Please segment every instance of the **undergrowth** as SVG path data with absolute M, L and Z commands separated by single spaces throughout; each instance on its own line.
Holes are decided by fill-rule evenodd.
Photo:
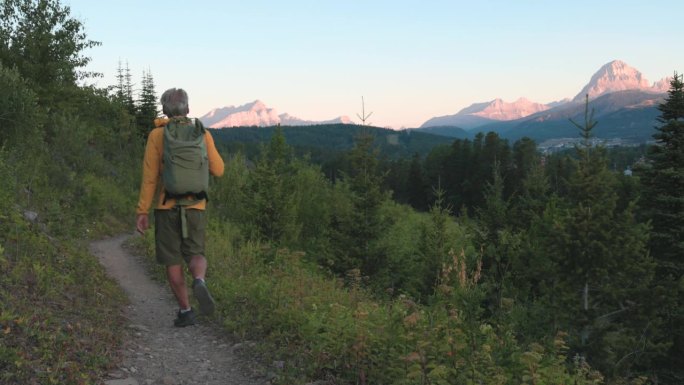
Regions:
M 63 162 L 49 153 L 14 145 L 8 150 L 0 146 L 0 228 L 0 380 L 0 384 L 99 384 L 103 374 L 118 363 L 124 322 L 121 311 L 126 299 L 118 285 L 105 275 L 104 270 L 87 248 L 89 240 L 117 233 L 123 229 L 122 212 L 130 210 L 132 199 L 111 176 L 93 177 L 107 168 L 101 160 L 102 155 L 92 156 L 82 153 L 81 166 Z M 72 151 L 79 151 L 76 145 Z
M 560 334 L 552 341 L 519 346 L 511 330 L 482 321 L 480 305 L 484 293 L 479 286 L 481 272 L 477 253 L 451 252 L 451 264 L 444 266 L 438 293 L 429 305 L 418 304 L 404 295 L 385 301 L 371 295 L 357 271 L 350 271 L 345 279 L 335 278 L 307 262 L 302 253 L 241 240 L 238 229 L 230 225 L 211 222 L 208 234 L 207 253 L 209 261 L 208 284 L 218 304 L 216 319 L 229 334 L 243 340 L 258 341 L 254 354 L 277 371 L 276 383 L 281 384 L 303 384 L 322 379 L 331 384 L 598 384 L 604 382 L 600 374 L 590 369 L 582 359 L 568 360 L 564 336 Z M 153 236 L 139 238 L 138 250 L 147 250 L 148 260 L 153 260 Z
M 0 384 L 96 384 L 104 371 L 113 365 L 118 356 L 117 347 L 121 345 L 121 329 L 123 320 L 119 311 L 125 300 L 121 290 L 103 272 L 97 261 L 76 243 L 58 240 L 50 237 L 24 219 L 17 211 L 11 211 L 4 214 L 0 229 L 0 266 L 3 273 L 0 277 L 0 296 L 2 304 L 0 311 Z

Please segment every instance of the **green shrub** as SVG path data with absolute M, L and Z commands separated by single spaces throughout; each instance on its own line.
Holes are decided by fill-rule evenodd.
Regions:
M 213 223 L 208 234 L 207 256 L 210 263 L 208 283 L 218 304 L 218 317 L 227 331 L 240 338 L 260 341 L 256 351 L 265 362 L 284 362 L 276 380 L 282 384 L 302 384 L 317 379 L 333 380 L 338 383 L 393 384 L 452 384 L 475 383 L 500 384 L 521 383 L 554 384 L 561 383 L 598 384 L 602 380 L 582 362 L 567 365 L 562 335 L 555 344 L 521 346 L 508 326 L 488 323 L 483 315 L 482 300 L 486 294 L 480 284 L 481 268 L 478 254 L 468 251 L 450 254 L 439 277 L 438 291 L 428 305 L 421 305 L 402 295 L 390 300 L 379 300 L 368 292 L 365 279 L 356 271 L 351 271 L 345 279 L 332 278 L 306 262 L 302 253 L 254 242 L 238 242 L 240 229 L 228 223 Z

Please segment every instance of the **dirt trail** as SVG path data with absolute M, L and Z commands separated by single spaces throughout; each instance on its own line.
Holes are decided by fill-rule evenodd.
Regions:
M 197 325 L 184 328 L 175 328 L 172 323 L 178 308 L 168 287 L 150 279 L 139 257 L 131 254 L 121 246 L 128 236 L 124 235 L 91 243 L 91 251 L 99 260 L 110 276 L 116 280 L 128 295 L 130 303 L 126 310 L 128 321 L 123 363 L 118 369 L 111 372 L 105 381 L 105 385 L 187 385 L 220 385 L 261 385 L 270 383 L 266 379 L 248 371 L 254 366 L 239 357 L 236 352 L 242 344 L 235 344 L 220 335 L 218 331 L 200 317 Z

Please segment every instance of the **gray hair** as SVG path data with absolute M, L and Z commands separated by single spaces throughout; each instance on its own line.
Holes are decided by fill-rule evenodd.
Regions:
M 185 116 L 189 113 L 188 96 L 185 90 L 181 89 L 172 88 L 165 91 L 160 98 L 163 113 L 168 117 Z

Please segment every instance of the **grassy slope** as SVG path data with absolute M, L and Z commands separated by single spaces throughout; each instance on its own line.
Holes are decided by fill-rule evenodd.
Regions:
M 86 250 L 84 244 L 54 239 L 43 232 L 38 224 L 31 224 L 16 211 L 4 216 L 0 229 L 0 270 L 4 271 L 0 276 L 0 297 L 2 301 L 0 312 L 0 384 L 83 384 L 98 383 L 98 378 L 116 361 L 121 340 L 123 320 L 119 309 L 125 302 L 125 297 L 116 284 L 106 277 L 100 265 Z

